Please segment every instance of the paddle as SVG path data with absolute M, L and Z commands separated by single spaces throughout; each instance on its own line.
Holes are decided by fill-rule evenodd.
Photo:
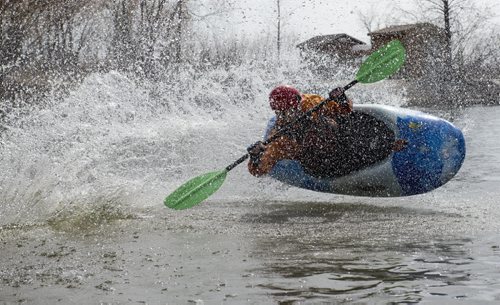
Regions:
M 228 172 L 248 158 L 249 154 L 247 153 L 225 168 L 221 170 L 207 173 L 194 178 L 186 182 L 165 198 L 164 203 L 167 207 L 177 210 L 187 209 L 200 203 L 218 190 L 224 182 Z M 362 64 L 356 75 L 356 79 L 343 87 L 344 91 L 349 89 L 357 83 L 371 83 L 379 81 L 393 75 L 403 64 L 405 60 L 405 49 L 398 40 L 394 40 L 379 49 L 370 55 Z M 280 136 L 293 125 L 309 116 L 331 100 L 328 98 L 305 113 L 300 117 L 282 128 L 264 142 L 264 144 L 268 144 Z

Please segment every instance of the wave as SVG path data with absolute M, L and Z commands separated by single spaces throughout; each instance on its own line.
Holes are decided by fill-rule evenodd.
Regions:
M 99 203 L 106 197 L 124 205 L 141 207 L 161 204 L 163 197 L 187 179 L 205 172 L 224 167 L 246 152 L 246 147 L 260 138 L 268 119 L 272 114 L 267 104 L 267 95 L 271 88 L 281 83 L 293 84 L 303 91 L 325 94 L 335 86 L 343 85 L 353 75 L 353 71 L 342 71 L 332 75 L 330 80 L 321 80 L 308 71 L 297 58 L 291 58 L 280 67 L 266 68 L 253 63 L 228 69 L 214 69 L 203 72 L 182 70 L 171 80 L 172 73 L 160 82 L 147 82 L 115 71 L 91 74 L 63 99 L 49 98 L 44 105 L 23 114 L 10 114 L 1 137 L 0 150 L 0 224 L 48 219 L 64 206 Z M 276 197 L 284 186 L 270 181 L 250 178 L 243 165 L 231 172 L 231 179 L 212 199 L 217 200 Z M 380 85 L 358 86 L 349 93 L 356 101 L 398 104 L 404 99 L 404 93 L 395 82 Z

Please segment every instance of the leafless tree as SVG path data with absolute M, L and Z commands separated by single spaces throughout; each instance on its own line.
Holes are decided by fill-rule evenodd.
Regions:
M 196 45 L 205 47 L 206 51 L 219 54 L 208 58 L 245 56 L 238 49 L 241 45 L 233 44 L 226 46 L 224 41 L 217 41 L 218 51 L 203 43 L 207 33 L 195 33 L 202 23 L 210 23 L 213 17 L 219 17 L 233 9 L 234 0 L 209 0 L 201 2 L 190 0 L 49 0 L 0 0 L 0 97 L 5 100 L 6 95 L 14 96 L 21 91 L 30 89 L 25 80 L 37 79 L 38 85 L 45 82 L 44 86 L 49 86 L 48 81 L 58 75 L 67 80 L 66 74 L 82 75 L 91 69 L 119 69 L 134 72 L 146 77 L 154 78 L 164 71 L 173 71 L 170 66 L 191 65 L 198 63 L 196 57 L 202 52 L 194 50 Z M 215 60 L 219 63 L 231 61 Z
M 234 9 L 234 0 L 215 0 L 207 1 L 202 4 L 191 0 L 177 0 L 176 10 L 177 12 L 170 22 L 176 30 L 170 40 L 174 43 L 174 48 L 176 51 L 175 58 L 177 62 L 182 62 L 186 60 L 186 55 L 195 43 L 195 40 L 203 40 L 203 35 L 207 35 L 209 33 L 195 33 L 193 29 L 194 25 L 198 25 L 202 24 L 209 25 L 213 17 L 220 17 L 226 15 Z M 220 44 L 219 40 L 215 42 Z M 191 56 L 193 55 L 191 51 Z
M 381 27 L 382 22 L 381 21 L 380 17 L 373 14 L 362 12 L 360 11 L 358 14 L 358 20 L 368 33 L 369 33 Z
M 413 0 L 417 7 L 417 10 L 406 10 L 400 9 L 405 15 L 414 21 L 427 21 L 432 22 L 440 26 L 444 29 L 446 41 L 446 53 L 447 63 L 449 67 L 465 62 L 468 55 L 467 50 L 473 48 L 472 46 L 478 41 L 477 37 L 482 37 L 489 21 L 493 15 L 491 8 L 487 7 L 480 7 L 472 0 Z
M 485 100 L 495 95 L 496 89 L 498 93 L 498 86 L 494 88 L 479 80 L 489 78 L 485 75 L 498 75 L 491 63 L 498 62 L 498 50 L 499 36 L 487 30 L 492 24 L 488 22 L 495 12 L 491 8 L 477 5 L 473 0 L 414 0 L 415 7 L 408 9 L 399 7 L 395 7 L 400 19 L 396 22 L 430 22 L 442 28 L 444 32 L 445 60 L 442 70 L 430 71 L 425 79 L 422 79 L 415 83 L 416 92 L 418 97 L 423 92 L 432 88 L 440 92 L 428 92 L 432 95 L 452 105 L 467 99 Z M 372 15 L 362 15 L 359 20 L 371 31 L 371 25 L 379 19 Z M 490 93 L 481 97 L 473 96 L 473 93 L 483 93 L 489 91 Z M 434 86 L 437 82 L 440 86 Z
M 283 29 L 286 25 L 286 20 L 287 22 L 288 17 L 292 16 L 301 6 L 292 7 L 288 7 L 287 11 L 283 10 L 284 6 L 282 0 L 276 0 L 275 5 L 276 17 L 274 26 L 276 27 L 276 52 L 277 52 L 276 56 L 278 65 L 282 64 L 281 63 L 281 59 L 283 42 Z
M 33 90 L 30 86 L 41 87 L 45 86 L 50 77 L 49 72 L 55 69 L 69 71 L 75 71 L 85 31 L 74 28 L 81 24 L 74 20 L 81 10 L 95 0 L 83 2 L 75 0 L 48 0 L 43 2 L 34 0 L 2 0 L 0 4 L 0 65 L 1 69 L 0 84 L 0 96 L 4 98 L 15 98 Z
M 280 0 L 276 0 L 277 8 L 277 55 L 278 65 L 280 64 L 281 58 L 280 60 L 281 50 L 281 17 L 282 19 L 281 12 L 281 4 Z
M 210 17 L 222 14 L 230 7 L 233 1 L 213 0 L 201 5 L 191 0 L 138 0 L 134 1 L 120 0 L 115 0 L 113 25 L 114 31 L 114 42 L 111 47 L 112 61 L 121 62 L 120 68 L 140 67 L 142 72 L 147 76 L 154 76 L 156 70 L 160 67 L 168 67 L 174 65 L 176 69 L 190 59 L 193 42 L 196 36 L 193 32 L 193 23 L 198 22 L 206 22 Z

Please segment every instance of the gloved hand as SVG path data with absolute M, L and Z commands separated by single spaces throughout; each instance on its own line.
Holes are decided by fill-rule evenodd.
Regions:
M 247 148 L 248 153 L 250 157 L 250 159 L 253 163 L 258 164 L 260 161 L 260 159 L 264 152 L 266 148 L 265 144 L 261 141 L 259 141 L 251 145 Z
M 329 92 L 329 100 L 332 100 L 337 102 L 342 105 L 343 104 L 347 104 L 348 102 L 347 96 L 345 95 L 345 91 L 342 87 L 338 87 Z

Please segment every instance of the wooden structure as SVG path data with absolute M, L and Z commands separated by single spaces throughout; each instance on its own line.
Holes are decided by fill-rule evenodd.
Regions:
M 372 50 L 375 50 L 394 39 L 400 40 L 405 47 L 407 52 L 406 62 L 401 72 L 398 73 L 396 77 L 403 78 L 419 78 L 429 76 L 429 73 L 438 73 L 442 72 L 445 65 L 445 50 L 446 40 L 444 30 L 430 23 L 417 23 L 404 25 L 392 26 L 374 31 L 367 35 L 371 37 Z
M 363 42 L 346 34 L 338 34 L 317 36 L 310 39 L 297 45 L 304 57 L 316 65 L 325 67 L 325 63 L 329 59 L 336 60 L 337 64 L 341 63 L 355 65 L 359 64 L 363 57 L 371 53 L 390 41 L 396 39 L 400 40 L 407 50 L 406 62 L 401 71 L 396 74 L 393 78 L 400 78 L 413 79 L 443 73 L 445 64 L 445 35 L 444 30 L 430 23 L 417 23 L 404 25 L 392 26 L 374 31 L 368 34 L 371 39 L 371 47 Z M 326 65 L 336 64 L 332 62 Z
M 357 39 L 346 34 L 334 34 L 328 35 L 316 36 L 308 40 L 297 45 L 298 48 L 302 51 L 304 56 L 315 54 L 316 55 L 324 55 L 333 57 L 337 57 L 340 59 L 352 59 L 359 56 L 363 51 L 369 48 L 365 43 Z

